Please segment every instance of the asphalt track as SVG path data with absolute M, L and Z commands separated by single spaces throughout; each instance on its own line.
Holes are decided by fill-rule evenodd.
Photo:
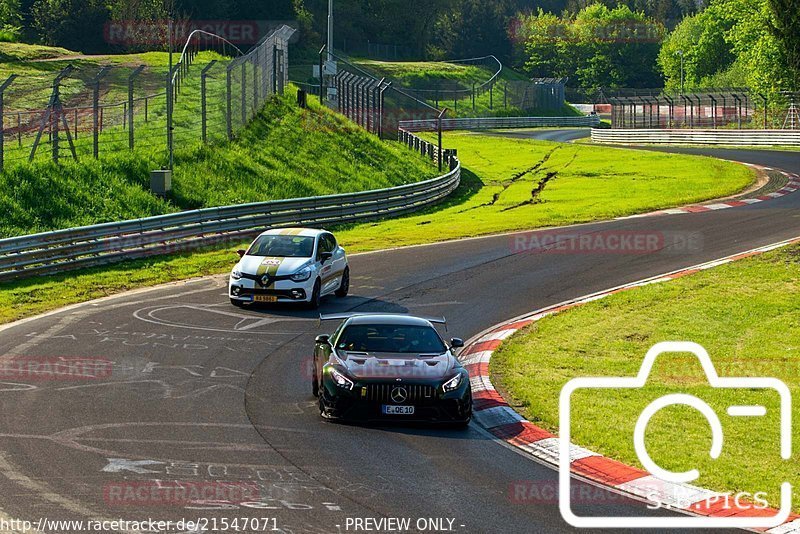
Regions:
M 397 427 L 368 428 L 320 421 L 308 382 L 308 363 L 314 336 L 321 332 L 312 313 L 287 308 L 235 309 L 227 303 L 224 279 L 217 277 L 97 301 L 2 329 L 0 351 L 3 356 L 100 358 L 114 362 L 111 375 L 78 381 L 5 379 L 0 383 L 0 518 L 117 519 L 276 518 L 282 532 L 355 532 L 347 518 L 451 518 L 455 532 L 571 532 L 560 517 L 555 496 L 557 473 L 492 440 L 474 424 L 466 431 Z M 618 231 L 700 233 L 700 247 L 672 247 L 649 254 L 516 254 L 510 236 L 498 236 L 352 256 L 352 297 L 324 301 L 322 311 L 390 311 L 445 315 L 449 321 L 449 335 L 467 338 L 496 323 L 556 302 L 800 235 L 800 193 L 767 202 L 714 212 L 622 220 L 579 226 L 578 232 Z M 124 505 L 114 497 L 121 486 L 167 482 L 188 484 L 247 483 L 257 486 L 256 504 L 166 502 L 140 494 Z M 577 507 L 583 514 L 647 514 L 643 505 L 597 489 Z M 796 152 L 689 150 L 800 172 L 800 156 Z M 519 482 L 540 499 L 514 499 Z M 45 532 L 76 532 L 73 528 L 44 528 Z

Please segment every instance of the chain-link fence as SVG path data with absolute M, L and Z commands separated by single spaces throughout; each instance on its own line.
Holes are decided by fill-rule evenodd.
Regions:
M 613 128 L 695 128 L 699 129 L 732 128 L 787 129 L 800 128 L 800 115 L 797 110 L 800 102 L 800 94 L 787 92 L 770 95 L 755 92 L 747 88 L 705 88 L 682 92 L 672 92 L 661 89 L 582 89 L 568 89 L 567 96 L 572 103 L 590 104 L 599 110 L 601 106 L 609 110 Z
M 47 160 L 98 158 L 124 150 L 143 152 L 166 164 L 172 149 L 198 143 L 232 139 L 255 115 L 271 95 L 282 92 L 288 81 L 288 39 L 295 30 L 283 25 L 266 36 L 246 54 L 221 37 L 199 30 L 191 34 L 172 68 L 164 64 L 164 56 L 130 56 L 151 61 L 132 65 L 110 61 L 105 65 L 94 64 L 86 58 L 73 58 L 71 65 L 63 66 L 63 62 L 53 62 L 33 73 L 11 73 L 0 85 L 0 170 L 19 164 Z

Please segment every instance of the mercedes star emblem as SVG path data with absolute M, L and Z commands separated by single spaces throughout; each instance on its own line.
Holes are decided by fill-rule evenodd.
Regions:
M 407 391 L 405 387 L 395 387 L 391 392 L 391 397 L 392 401 L 399 404 L 406 401 L 408 397 Z

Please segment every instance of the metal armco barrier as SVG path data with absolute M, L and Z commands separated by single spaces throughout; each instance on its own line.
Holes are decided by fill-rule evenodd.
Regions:
M 497 117 L 442 119 L 442 130 L 469 130 L 511 128 L 552 127 L 591 127 L 598 126 L 600 122 L 599 116 L 593 115 L 589 116 L 571 117 Z M 437 119 L 422 119 L 418 120 L 399 121 L 399 126 L 402 130 L 411 131 L 431 131 L 437 129 Z
M 591 135 L 592 141 L 604 143 L 637 144 L 691 144 L 714 145 L 766 146 L 770 145 L 800 146 L 800 130 L 762 130 L 754 129 L 734 130 L 716 129 L 718 130 L 668 129 L 593 129 Z
M 449 172 L 436 178 L 416 183 L 378 190 L 203 209 L 126 221 L 102 224 L 4 239 L 0 239 L 0 281 L 49 274 L 78 268 L 103 265 L 125 260 L 187 250 L 215 243 L 240 241 L 259 233 L 269 227 L 332 225 L 381 218 L 409 213 L 442 200 L 460 185 L 461 165 L 457 158 L 448 154 Z M 429 156 L 433 157 L 434 151 L 428 151 Z

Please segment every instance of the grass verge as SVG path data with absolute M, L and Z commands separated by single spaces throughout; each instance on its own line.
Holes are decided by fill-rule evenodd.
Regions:
M 613 217 L 732 193 L 745 187 L 753 180 L 753 173 L 745 167 L 708 158 L 568 145 L 537 141 L 448 133 L 445 143 L 458 149 L 465 168 L 461 186 L 445 203 L 413 216 L 338 229 L 338 237 L 351 253 L 515 230 Z M 0 322 L 8 322 L 72 304 L 139 287 L 204 275 L 223 273 L 235 263 L 234 245 L 225 248 L 123 263 L 119 265 L 8 283 L 0 285 Z M 529 202 L 532 192 L 548 175 L 550 180 L 535 202 Z
M 796 397 L 800 388 L 800 331 L 796 327 L 800 309 L 800 247 L 793 246 L 668 282 L 622 292 L 539 321 L 506 341 L 493 357 L 490 368 L 495 385 L 501 388 L 514 406 L 530 420 L 550 430 L 557 431 L 559 391 L 569 379 L 584 376 L 635 376 L 646 351 L 658 341 L 695 341 L 707 349 L 720 376 L 763 376 L 781 378 Z M 652 418 L 645 435 L 649 453 L 660 466 L 673 471 L 700 469 L 699 485 L 720 491 L 766 492 L 768 501 L 776 506 L 780 482 L 800 483 L 796 463 L 779 458 L 778 395 L 752 390 L 710 389 L 695 357 L 690 354 L 665 354 L 658 358 L 646 388 L 639 390 L 590 392 L 576 396 L 572 412 L 572 442 L 632 465 L 639 465 L 631 438 L 638 415 L 650 401 L 669 393 L 687 393 L 705 400 L 720 417 L 724 432 L 723 452 L 718 460 L 709 459 L 710 433 L 707 421 L 691 408 L 667 407 Z M 765 405 L 768 414 L 763 417 L 732 417 L 725 414 L 728 405 Z M 798 418 L 800 410 L 795 402 L 792 418 Z M 793 509 L 800 510 L 800 501 L 795 494 Z
M 414 216 L 355 227 L 342 233 L 342 241 L 367 249 L 406 245 L 539 227 L 564 225 L 618 217 L 730 195 L 746 188 L 754 179 L 753 171 L 743 166 L 710 158 L 529 140 L 457 132 L 444 134 L 444 146 L 457 149 L 465 169 L 464 184 L 458 195 L 442 206 Z

